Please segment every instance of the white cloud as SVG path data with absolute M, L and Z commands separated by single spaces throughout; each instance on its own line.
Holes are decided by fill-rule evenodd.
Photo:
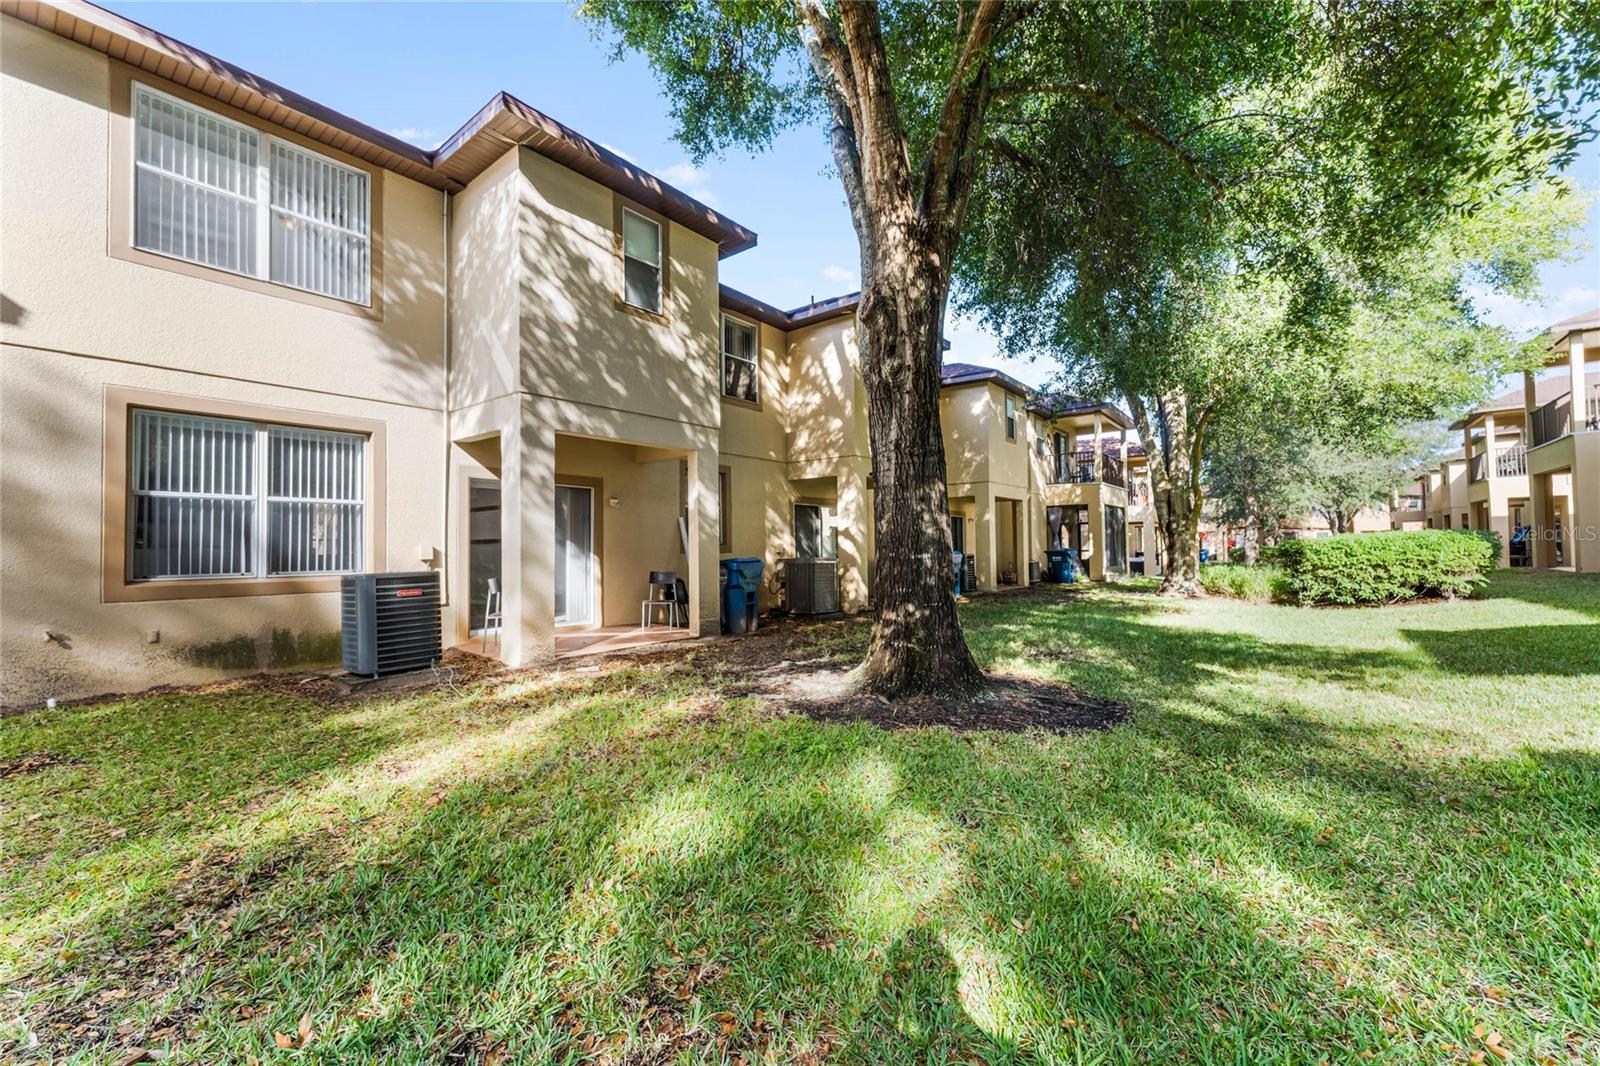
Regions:
M 437 134 L 431 129 L 425 129 L 413 127 L 402 127 L 385 131 L 393 136 L 411 143 L 427 147 L 433 147 L 437 145 Z
M 1482 289 L 1474 289 L 1470 294 L 1474 302 L 1488 322 L 1508 329 L 1517 334 L 1530 334 L 1546 328 L 1555 322 L 1575 315 L 1600 303 L 1600 288 L 1583 285 L 1569 285 L 1553 293 L 1547 293 L 1535 300 L 1520 300 Z
M 838 284 L 854 284 L 856 279 L 855 271 L 836 265 L 830 265 L 823 268 L 822 275 L 826 280 Z
M 709 185 L 710 173 L 704 169 L 685 162 L 671 165 L 656 172 L 661 179 L 714 209 L 720 206 L 720 201 Z
M 634 156 L 623 150 L 613 145 L 601 141 L 601 147 L 619 156 L 625 160 L 636 165 L 637 161 Z

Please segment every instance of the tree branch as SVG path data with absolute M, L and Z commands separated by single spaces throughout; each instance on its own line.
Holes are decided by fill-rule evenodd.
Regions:
M 994 99 L 1034 95 L 1071 95 L 1088 101 L 1121 118 L 1130 128 L 1163 148 L 1192 176 L 1206 184 L 1219 196 L 1225 193 L 1226 186 L 1201 160 L 1187 149 L 1180 141 L 1159 129 L 1155 124 L 1121 102 L 1113 91 L 1084 83 L 1055 83 L 1047 84 L 998 86 L 991 92 Z
M 960 52 L 955 62 L 937 123 L 937 133 L 929 151 L 924 171 L 924 198 L 929 214 L 937 217 L 945 208 L 950 175 L 958 160 L 970 147 L 970 139 L 981 125 L 981 113 L 974 115 L 970 93 L 983 88 L 982 65 L 986 60 L 996 27 L 1004 11 L 1004 5 L 998 0 L 980 0 Z M 969 74 L 976 63 L 980 67 L 979 76 L 969 78 Z
M 830 143 L 846 194 L 847 201 L 858 236 L 863 280 L 876 238 L 869 225 L 868 194 L 863 173 L 856 119 L 852 104 L 856 91 L 850 58 L 834 22 L 819 0 L 794 0 L 800 38 L 827 100 L 831 118 Z

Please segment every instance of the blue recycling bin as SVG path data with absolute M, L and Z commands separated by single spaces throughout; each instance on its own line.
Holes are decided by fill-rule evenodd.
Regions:
M 761 559 L 752 557 L 737 557 L 720 560 L 720 580 L 722 600 L 721 629 L 724 634 L 741 635 L 756 632 L 758 624 L 760 582 L 764 564 Z
M 1075 581 L 1078 567 L 1078 554 L 1075 548 L 1056 548 L 1045 550 L 1049 580 L 1058 583 L 1071 583 Z
M 961 551 L 953 550 L 951 554 L 954 574 L 953 595 L 959 598 L 962 593 L 962 578 L 965 556 Z

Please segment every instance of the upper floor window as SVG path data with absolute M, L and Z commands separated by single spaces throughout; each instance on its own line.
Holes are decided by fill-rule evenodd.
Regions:
M 370 175 L 137 83 L 134 87 L 135 167 L 133 245 L 140 249 L 364 305 L 371 304 Z
M 1015 398 L 1009 392 L 1005 398 L 1006 439 L 1013 441 L 1017 438 L 1017 406 Z
M 660 223 L 626 208 L 622 208 L 622 237 L 624 268 L 623 298 L 626 304 L 657 314 L 662 314 L 662 233 Z
M 365 437 L 359 434 L 265 424 L 141 409 L 133 412 L 128 482 L 132 499 L 129 535 L 129 578 L 136 580 L 208 577 L 256 577 L 342 573 L 361 569 L 365 536 Z
M 722 324 L 722 395 L 751 403 L 757 403 L 759 399 L 757 331 L 753 325 L 723 315 Z

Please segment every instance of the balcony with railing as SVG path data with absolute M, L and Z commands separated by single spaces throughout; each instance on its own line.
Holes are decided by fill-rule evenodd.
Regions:
M 1519 444 L 1499 451 L 1495 457 L 1495 477 L 1509 477 L 1522 476 L 1527 473 L 1526 462 L 1526 449 L 1523 445 Z
M 1532 440 L 1535 447 L 1554 441 L 1577 431 L 1591 431 L 1600 430 L 1600 385 L 1595 385 L 1586 390 L 1587 395 L 1581 413 L 1581 423 L 1574 427 L 1572 398 L 1570 392 L 1548 402 L 1534 411 L 1531 417 Z
M 1123 461 L 1120 457 L 1105 453 L 1101 458 L 1102 467 L 1101 480 L 1109 484 L 1125 487 L 1127 483 L 1125 469 Z
M 1080 484 L 1091 483 L 1095 480 L 1092 460 L 1075 460 L 1065 455 L 1056 457 L 1050 472 L 1050 484 Z
M 1398 510 L 1405 512 L 1421 512 L 1425 510 L 1425 499 L 1419 495 L 1405 495 L 1398 498 Z

